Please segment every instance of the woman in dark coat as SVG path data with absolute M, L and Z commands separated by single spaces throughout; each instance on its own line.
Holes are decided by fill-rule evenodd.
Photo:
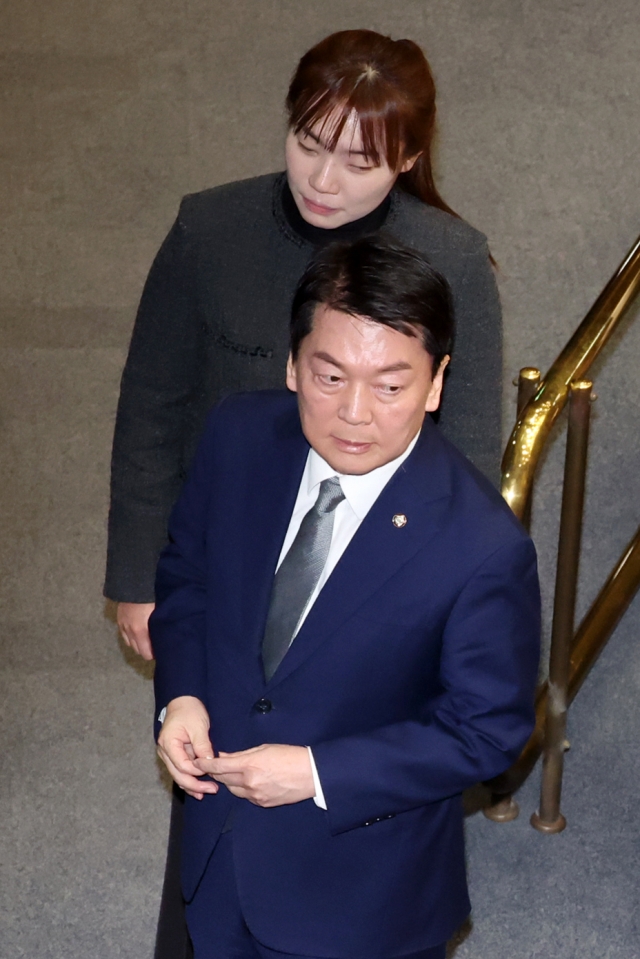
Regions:
M 181 487 L 208 410 L 223 395 L 232 391 L 283 387 L 288 345 L 289 314 L 294 288 L 315 248 L 334 239 L 348 239 L 382 230 L 421 251 L 447 279 L 452 291 L 456 321 L 456 342 L 440 416 L 440 428 L 481 469 L 497 482 L 500 455 L 501 361 L 501 316 L 486 238 L 452 212 L 435 189 L 430 154 L 435 120 L 435 89 L 429 66 L 420 48 L 410 40 L 394 41 L 371 31 L 357 30 L 332 34 L 309 51 L 298 64 L 286 99 L 289 127 L 286 145 L 286 172 L 231 183 L 185 198 L 172 228 L 154 261 L 142 296 L 123 377 L 114 438 L 106 595 L 118 603 L 118 623 L 126 642 L 146 659 L 154 658 L 146 624 L 153 608 L 155 565 L 165 541 L 168 515 Z

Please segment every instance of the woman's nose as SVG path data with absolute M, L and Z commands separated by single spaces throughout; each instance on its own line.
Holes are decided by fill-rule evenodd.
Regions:
M 314 167 L 309 177 L 309 182 L 312 188 L 319 193 L 337 194 L 339 187 L 337 180 L 337 172 L 335 162 L 333 157 L 331 155 L 318 158 L 318 162 Z

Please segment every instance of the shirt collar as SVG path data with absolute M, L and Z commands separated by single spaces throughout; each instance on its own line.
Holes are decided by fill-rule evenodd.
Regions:
M 403 453 L 393 460 L 367 473 L 359 475 L 338 473 L 312 448 L 309 454 L 307 477 L 309 494 L 324 480 L 337 475 L 346 500 L 357 517 L 362 520 L 396 471 L 412 452 L 420 434 L 419 431 Z

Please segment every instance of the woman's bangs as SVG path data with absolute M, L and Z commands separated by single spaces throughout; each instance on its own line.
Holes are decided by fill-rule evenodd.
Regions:
M 339 90 L 324 89 L 322 93 L 297 104 L 291 116 L 291 127 L 296 134 L 316 128 L 329 150 L 334 151 L 350 116 L 355 112 L 359 120 L 363 151 L 366 159 L 377 165 L 384 159 L 392 171 L 399 166 L 402 150 L 398 112 L 392 102 L 375 103 L 376 97 L 369 95 L 359 84 L 348 98 Z
M 397 170 L 402 160 L 402 139 L 398 115 L 394 104 L 386 103 L 381 109 L 369 106 L 365 109 L 354 107 L 359 119 L 364 153 L 378 165 L 383 157 L 391 171 Z

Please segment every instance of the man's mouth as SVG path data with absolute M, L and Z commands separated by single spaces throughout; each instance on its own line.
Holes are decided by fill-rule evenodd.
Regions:
M 371 448 L 372 444 L 371 442 L 364 442 L 345 439 L 334 436 L 333 438 L 336 445 L 341 451 L 358 454 L 366 452 Z

